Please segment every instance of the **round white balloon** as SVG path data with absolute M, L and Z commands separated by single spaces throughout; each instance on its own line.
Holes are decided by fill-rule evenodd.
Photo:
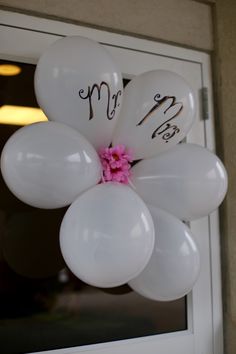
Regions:
M 163 209 L 178 217 L 179 219 L 188 221 L 202 217 L 207 215 L 219 206 L 224 198 L 227 190 L 227 173 L 222 163 L 218 157 L 205 148 L 194 144 L 180 144 L 170 150 L 159 155 L 154 158 L 144 160 L 135 165 L 132 169 L 132 183 L 135 190 L 143 199 L 147 203 Z
M 92 186 L 98 183 L 101 178 L 101 166 L 99 158 L 92 145 L 78 132 L 70 127 L 60 123 L 50 122 L 44 122 L 42 123 L 37 123 L 21 128 L 13 134 L 6 144 L 2 152 L 1 161 L 1 170 L 4 179 L 11 192 L 24 202 L 35 207 L 42 208 L 56 208 L 68 205 L 75 200 L 80 193 Z
M 36 69 L 35 78 L 35 90 L 38 102 L 48 118 L 50 120 L 61 122 L 66 124 L 78 130 L 97 148 L 110 145 L 114 126 L 121 106 L 123 87 L 122 77 L 120 72 L 107 50 L 101 45 L 93 40 L 78 36 L 73 36 L 61 39 L 55 42 L 40 58 Z
M 129 187 L 121 184 L 111 183 L 105 183 L 97 186 L 82 194 L 70 207 L 65 215 L 61 226 L 60 237 L 61 250 L 66 263 L 70 269 L 78 278 L 91 285 L 101 287 L 113 287 L 121 285 L 127 282 L 141 272 L 146 265 L 152 253 L 154 244 L 154 229 L 152 220 L 149 210 L 137 194 Z
M 182 297 L 191 291 L 198 277 L 200 268 L 200 257 L 198 249 L 190 230 L 187 226 L 175 217 L 158 208 L 148 206 L 153 219 L 155 231 L 155 243 L 153 252 L 150 260 L 144 270 L 135 278 L 129 282 L 130 287 L 141 295 L 153 300 L 166 301 L 174 300 Z
M 183 78 L 175 73 L 163 70 L 157 70 L 144 73 L 136 77 L 129 83 L 125 89 L 123 102 L 120 116 L 115 129 L 113 140 L 113 144 L 124 144 L 133 150 L 135 159 L 147 158 L 155 155 L 174 146 L 184 138 L 190 129 L 193 123 L 195 115 L 195 105 L 193 92 Z

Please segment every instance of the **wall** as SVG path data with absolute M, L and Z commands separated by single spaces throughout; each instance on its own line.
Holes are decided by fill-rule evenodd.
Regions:
M 90 25 L 123 33 L 129 33 L 150 38 L 153 38 L 167 42 L 177 43 L 186 46 L 209 50 L 213 49 L 212 31 L 211 10 L 210 6 L 206 4 L 188 0 L 121 0 L 66 0 L 0 0 L 0 5 L 25 12 L 45 17 L 58 18 L 68 21 L 86 25 Z
M 226 165 L 229 175 L 229 192 L 221 212 L 222 240 L 223 285 L 225 325 L 225 340 L 226 354 L 236 354 L 236 239 L 235 235 L 236 223 L 236 142 L 234 135 L 236 131 L 236 119 L 235 115 L 236 109 L 236 71 L 235 67 L 236 49 L 236 0 L 203 0 L 199 1 L 183 0 L 122 0 L 118 1 L 112 0 L 99 0 L 99 7 L 98 0 L 19 0 L 0 0 L 0 5 L 6 9 L 10 9 L 43 17 L 59 19 L 79 24 L 92 26 L 126 34 L 130 34 L 211 52 L 214 62 L 215 94 L 217 138 L 217 148 Z
M 215 53 L 214 57 L 216 86 L 217 90 L 216 95 L 216 100 L 218 117 L 216 126 L 217 130 L 218 151 L 221 153 L 229 175 L 229 189 L 226 200 L 222 209 L 221 226 L 222 230 L 221 234 L 222 238 L 222 264 L 224 307 L 225 345 L 227 354 L 236 354 L 236 252 L 236 237 L 235 235 L 236 227 L 236 141 L 235 137 L 236 131 L 236 66 L 235 62 L 236 54 L 236 4 L 235 0 L 217 0 L 214 11 L 215 27 Z

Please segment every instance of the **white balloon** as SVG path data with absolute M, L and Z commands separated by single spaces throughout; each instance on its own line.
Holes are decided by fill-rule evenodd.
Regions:
M 92 40 L 78 36 L 74 36 L 61 39 L 55 42 L 40 58 L 36 69 L 35 78 L 35 89 L 38 102 L 41 107 L 47 116 L 49 120 L 61 122 L 66 124 L 78 130 L 97 148 L 110 144 L 115 123 L 120 109 L 123 89 L 122 77 L 120 72 L 107 50 L 101 45 Z
M 120 116 L 115 129 L 113 140 L 113 144 L 118 144 L 122 143 L 132 149 L 136 159 L 151 157 L 162 151 L 166 150 L 180 142 L 186 135 L 190 129 L 193 123 L 195 114 L 195 109 L 194 94 L 189 86 L 182 77 L 172 72 L 161 70 L 157 70 L 144 73 L 136 77 L 129 83 L 125 89 L 123 102 Z
M 200 257 L 198 249 L 190 230 L 187 226 L 175 217 L 158 208 L 148 206 L 153 219 L 155 231 L 155 243 L 153 252 L 150 260 L 144 270 L 135 278 L 129 282 L 130 287 L 141 295 L 153 300 L 166 301 L 174 300 L 182 297 L 191 291 L 198 277 L 200 268 Z
M 213 211 L 220 205 L 224 198 L 227 190 L 227 173 L 222 163 L 218 157 L 205 148 L 194 144 L 180 144 L 170 150 L 159 155 L 154 158 L 141 161 L 132 168 L 132 183 L 135 190 L 143 199 L 147 203 L 163 209 L 183 220 L 193 220 L 207 215 Z
M 51 209 L 65 206 L 73 202 L 80 193 L 92 186 L 98 183 L 101 178 L 101 166 L 99 158 L 96 152 L 90 143 L 78 132 L 70 127 L 60 123 L 50 122 L 42 122 L 23 127 L 13 134 L 6 144 L 2 152 L 1 161 L 1 170 L 4 179 L 11 192 L 24 202 L 35 207 Z
M 61 226 L 60 237 L 61 250 L 66 263 L 70 269 L 78 278 L 91 285 L 101 287 L 114 287 L 126 283 L 140 273 L 150 259 L 154 244 L 154 229 L 152 220 L 149 210 L 137 194 L 129 187 L 121 184 L 111 183 L 105 183 L 94 187 L 80 196 L 70 207 L 65 215 Z

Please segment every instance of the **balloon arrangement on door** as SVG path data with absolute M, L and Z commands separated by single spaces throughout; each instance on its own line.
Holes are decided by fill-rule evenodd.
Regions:
M 38 102 L 50 121 L 24 126 L 11 136 L 3 150 L 1 160 L 1 170 L 6 183 L 11 191 L 21 200 L 33 207 L 51 209 L 70 205 L 62 221 L 60 232 L 60 245 L 62 254 L 69 269 L 80 279 L 90 285 L 100 287 L 115 287 L 127 283 L 136 292 L 150 299 L 166 301 L 182 297 L 192 289 L 199 275 L 200 257 L 196 239 L 185 222 L 208 215 L 219 206 L 225 196 L 227 188 L 227 174 L 220 159 L 207 149 L 194 144 L 180 143 L 193 125 L 196 107 L 196 99 L 191 89 L 182 77 L 170 71 L 158 70 L 143 73 L 133 78 L 123 92 L 122 75 L 110 55 L 103 46 L 87 38 L 75 36 L 57 40 L 39 59 L 35 76 L 35 89 Z

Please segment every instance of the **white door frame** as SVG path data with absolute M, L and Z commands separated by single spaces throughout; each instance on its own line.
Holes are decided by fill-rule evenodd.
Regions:
M 125 76 L 129 77 L 143 71 L 150 70 L 150 66 L 155 64 L 155 60 L 176 60 L 188 71 L 191 63 L 198 67 L 200 73 L 201 87 L 207 87 L 209 94 L 209 120 L 202 121 L 201 111 L 198 112 L 198 120 L 187 140 L 201 144 L 214 151 L 214 126 L 210 56 L 203 52 L 185 49 L 179 47 L 93 29 L 56 21 L 29 16 L 6 11 L 0 11 L 0 22 L 1 26 L 0 39 L 0 58 L 35 64 L 42 52 L 54 41 L 62 36 L 73 35 L 79 35 L 94 39 L 105 45 L 115 58 Z M 202 270 L 198 281 L 192 292 L 188 297 L 188 330 L 174 333 L 170 333 L 133 339 L 80 347 L 49 351 L 43 353 L 84 353 L 88 351 L 97 354 L 122 354 L 126 353 L 133 354 L 149 353 L 154 354 L 180 354 L 184 353 L 191 354 L 223 354 L 222 325 L 222 312 L 220 258 L 219 227 L 218 213 L 214 212 L 210 216 L 191 223 L 191 230 L 197 235 L 202 258 Z

